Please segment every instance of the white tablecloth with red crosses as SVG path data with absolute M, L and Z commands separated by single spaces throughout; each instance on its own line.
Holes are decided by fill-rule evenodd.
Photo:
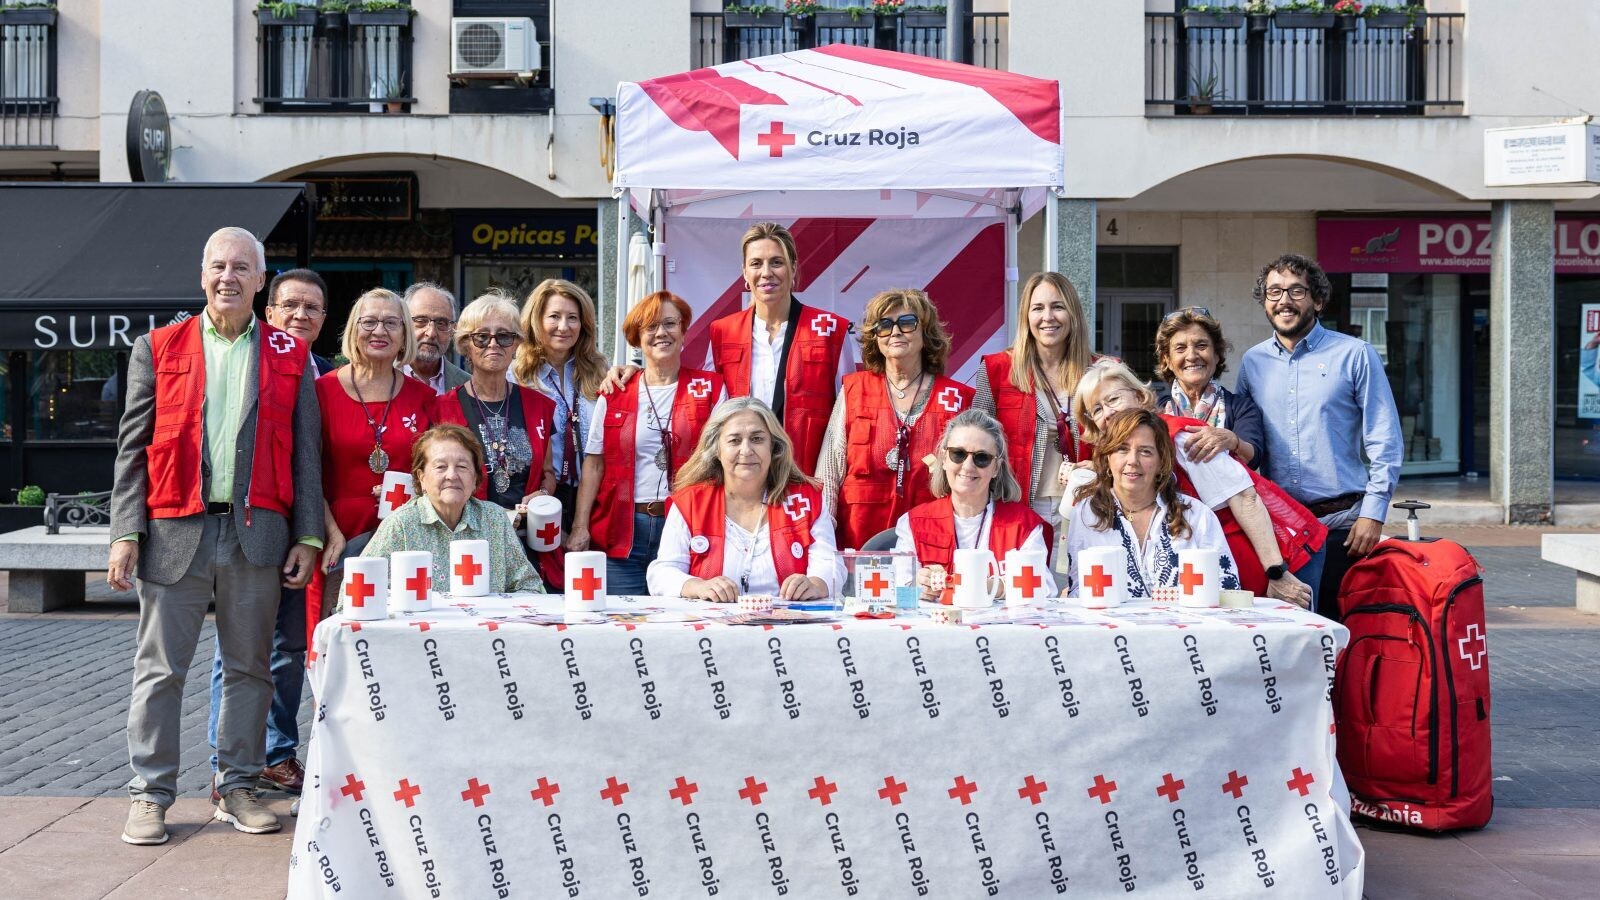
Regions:
M 1335 756 L 1330 689 L 1347 630 L 1323 618 L 1262 600 L 1255 610 L 1077 609 L 973 626 L 937 625 L 922 616 L 766 627 L 707 621 L 661 621 L 707 607 L 662 598 L 611 598 L 616 618 L 601 624 L 559 625 L 559 597 L 512 596 L 359 624 L 330 618 L 317 629 L 309 671 L 317 702 L 306 784 L 290 861 L 291 897 L 1012 897 L 1148 895 L 1360 898 L 1364 863 Z

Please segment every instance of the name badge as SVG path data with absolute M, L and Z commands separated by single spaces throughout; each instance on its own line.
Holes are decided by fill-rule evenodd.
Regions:
M 692 551 L 696 553 L 706 553 L 709 549 L 710 543 L 708 538 L 703 535 L 693 535 L 689 541 L 689 546 Z

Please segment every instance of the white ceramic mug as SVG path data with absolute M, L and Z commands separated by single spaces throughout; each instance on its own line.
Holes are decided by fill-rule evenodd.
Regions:
M 565 602 L 564 607 L 566 612 L 599 612 L 607 610 L 606 555 L 599 551 L 585 551 L 565 554 Z
M 389 562 L 390 586 L 390 608 L 399 612 L 423 612 L 431 609 L 432 554 L 428 551 L 398 551 L 391 554 Z
M 489 543 L 485 540 L 459 540 L 451 542 L 450 584 L 452 596 L 458 598 L 487 596 L 490 592 L 489 586 L 491 581 Z
M 534 498 L 527 504 L 526 523 L 526 539 L 528 547 L 537 552 L 550 552 L 559 548 L 562 538 L 561 523 L 562 509 L 559 499 L 546 495 Z
M 381 620 L 387 618 L 388 582 L 388 560 L 380 557 L 352 557 L 344 561 L 341 589 L 342 612 L 346 619 L 361 621 Z
M 954 550 L 952 569 L 959 581 L 955 584 L 953 594 L 953 605 L 965 608 L 985 608 L 992 605 L 994 596 L 1003 589 L 1004 580 L 997 573 L 998 567 L 992 552 L 986 549 L 963 549 Z
M 415 487 L 413 478 L 409 473 L 397 471 L 386 471 L 383 476 L 378 499 L 378 519 L 384 519 L 415 497 Z
M 1047 552 L 1040 550 L 1024 550 L 1019 548 L 1009 551 L 1006 555 L 1002 568 L 1005 585 L 1005 601 L 1007 606 L 1019 606 L 1048 599 L 1047 580 L 1049 573 Z
M 1216 550 L 1200 549 L 1183 549 L 1178 551 L 1178 570 L 1179 605 L 1185 607 L 1212 608 L 1220 606 L 1220 587 L 1221 581 L 1220 552 Z
M 1103 608 L 1119 606 L 1127 601 L 1127 554 L 1121 547 L 1111 546 L 1084 548 L 1078 552 L 1076 561 L 1079 586 L 1078 596 L 1085 608 Z

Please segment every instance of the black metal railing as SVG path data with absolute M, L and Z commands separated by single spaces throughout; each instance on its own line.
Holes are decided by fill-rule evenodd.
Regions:
M 772 15 L 773 25 L 730 27 L 723 12 L 691 12 L 691 64 L 694 68 L 836 43 L 875 47 L 943 59 L 950 36 L 941 17 L 864 15 L 853 21 L 848 18 Z M 965 45 L 962 62 L 994 69 L 1006 69 L 1009 55 L 1008 13 L 968 13 L 965 17 L 965 34 L 954 37 Z
M 1422 13 L 1391 26 L 1366 19 L 1333 17 L 1330 27 L 1284 27 L 1275 16 L 1242 16 L 1237 19 L 1193 17 L 1187 26 L 1182 11 L 1146 13 L 1146 105 L 1181 115 L 1459 115 L 1463 109 L 1461 53 L 1465 15 L 1457 13 Z
M 55 149 L 55 126 L 58 110 L 57 83 L 57 30 L 52 9 L 50 15 L 13 20 L 10 11 L 0 19 L 0 149 Z
M 412 30 L 408 16 L 394 24 L 360 24 L 344 14 L 322 14 L 302 8 L 294 19 L 277 19 L 270 11 L 258 10 L 258 84 L 260 95 L 255 98 L 265 112 L 405 112 L 415 102 L 412 73 Z

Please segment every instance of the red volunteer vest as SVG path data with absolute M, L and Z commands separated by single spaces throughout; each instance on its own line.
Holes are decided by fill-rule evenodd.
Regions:
M 625 389 L 607 396 L 603 451 L 604 470 L 590 517 L 591 544 L 611 557 L 626 558 L 632 546 L 633 532 L 636 419 L 639 414 L 639 396 L 644 379 L 642 375 L 630 380 Z M 670 430 L 673 440 L 671 468 L 674 473 L 689 460 L 724 386 L 723 379 L 715 373 L 684 367 L 680 369 L 672 406 Z
M 801 304 L 794 334 L 790 336 L 789 354 L 782 380 L 784 393 L 783 426 L 794 445 L 794 457 L 801 470 L 812 476 L 825 439 L 827 426 L 835 401 L 834 382 L 849 324 L 839 316 Z M 712 322 L 710 329 L 713 366 L 726 380 L 730 396 L 748 396 L 751 392 L 751 364 L 754 306 Z
M 1031 498 L 1032 456 L 1035 430 L 1037 426 L 1037 394 L 1032 391 L 1018 391 L 1011 381 L 1011 359 L 1009 351 L 1002 351 L 982 357 L 995 405 L 996 418 L 1000 423 L 1007 439 L 1008 459 L 1021 487 L 1023 498 Z M 1068 462 L 1080 462 L 1092 458 L 1094 446 L 1080 437 L 1077 458 L 1067 458 Z M 1044 473 L 1046 478 L 1054 473 Z M 1096 361 L 1103 357 L 1095 356 Z
M 197 315 L 183 322 L 158 328 L 150 334 L 154 376 L 154 425 L 147 453 L 148 492 L 146 500 L 149 518 L 178 518 L 203 512 L 206 504 L 201 492 L 202 440 L 206 376 L 201 317 Z M 288 516 L 295 500 L 292 466 L 294 414 L 301 380 L 308 357 L 308 347 L 291 335 L 258 319 L 251 340 L 257 341 L 257 374 L 258 386 L 256 434 L 245 503 L 246 526 L 253 506 Z
M 899 516 L 914 507 L 932 500 L 929 471 L 922 458 L 935 453 L 948 421 L 971 406 L 974 389 L 943 376 L 935 377 L 928 402 L 911 430 L 909 454 L 903 492 L 895 491 L 895 471 L 887 467 L 886 456 L 895 447 L 898 419 L 889 402 L 885 375 L 862 371 L 844 377 L 846 472 L 838 490 L 838 545 L 842 548 L 859 548 L 874 535 L 893 526 Z
M 804 483 L 789 485 L 781 503 L 767 507 L 770 548 L 779 586 L 793 574 L 806 574 L 814 524 L 822 511 L 821 493 L 817 488 Z M 689 572 L 695 578 L 706 579 L 723 575 L 725 535 L 725 493 L 722 487 L 714 484 L 698 484 L 673 492 L 670 504 L 683 515 L 691 536 L 703 536 L 709 541 L 705 552 L 696 552 L 691 546 Z
M 953 507 L 949 495 L 918 506 L 909 511 L 908 516 L 919 564 L 923 566 L 939 565 L 947 569 L 951 568 L 956 544 Z M 1020 548 L 1035 528 L 1044 526 L 1047 552 L 1053 545 L 1052 528 L 1023 501 L 1011 502 L 996 501 L 993 505 L 988 548 L 1000 562 L 1008 551 Z

